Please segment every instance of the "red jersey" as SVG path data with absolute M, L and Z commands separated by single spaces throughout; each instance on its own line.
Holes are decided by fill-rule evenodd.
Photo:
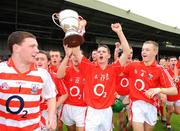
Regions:
M 172 82 L 170 79 L 170 75 L 168 75 L 168 72 L 164 70 L 162 66 L 157 65 L 155 61 L 152 65 L 148 66 L 145 65 L 144 62 L 134 62 L 132 63 L 131 63 L 125 68 L 124 73 L 128 75 L 129 76 L 130 88 L 130 97 L 132 101 L 138 100 L 142 100 L 157 106 L 158 97 L 156 95 L 154 98 L 150 99 L 144 94 L 146 90 L 150 89 L 151 88 L 157 88 L 162 87 L 164 88 L 171 87 L 173 83 Z
M 72 67 L 74 66 L 69 66 L 71 67 L 67 67 L 66 72 L 66 74 L 64 78 L 64 82 L 68 91 L 69 96 L 68 97 L 66 101 L 65 100 L 65 104 L 68 104 L 78 106 L 86 106 L 86 103 L 84 101 L 83 91 L 84 87 L 84 82 L 85 82 L 83 77 L 80 71 L 79 72 L 75 71 L 76 70 Z
M 180 100 L 180 80 L 177 84 L 176 82 L 176 86 L 178 90 L 178 94 L 176 95 L 172 95 L 174 96 L 167 95 L 167 100 L 169 101 L 173 101 Z M 171 68 L 168 68 L 168 71 L 172 78 L 173 76 L 174 78 L 174 73 Z M 179 74 L 180 76 L 180 73 Z
M 129 80 L 128 75 L 127 75 L 122 72 L 121 72 L 117 75 L 116 82 L 116 90 L 118 94 L 122 96 L 129 95 Z
M 0 130 L 5 131 L 29 131 L 40 130 L 40 124 L 39 126 L 40 118 L 40 111 L 39 107 L 40 103 L 40 99 L 41 95 L 44 99 L 48 99 L 56 96 L 55 87 L 55 86 L 51 78 L 49 73 L 44 69 L 39 69 L 35 67 L 37 66 L 32 65 L 29 71 L 28 71 L 24 73 L 20 73 L 17 68 L 16 68 L 12 59 L 10 59 L 6 62 L 0 63 Z
M 66 88 L 62 79 L 57 78 L 55 75 L 57 72 L 58 68 L 56 66 L 50 65 L 48 68 L 48 72 L 49 72 L 52 78 L 55 83 L 58 95 L 57 93 L 57 97 L 58 97 L 67 93 Z
M 56 66 L 50 65 L 48 68 L 48 72 L 55 74 L 57 73 L 58 68 Z
M 180 66 L 180 60 L 178 60 L 177 67 L 179 70 Z
M 84 57 L 83 58 L 80 64 L 79 65 L 80 69 L 82 72 L 85 78 L 85 84 L 84 91 L 85 101 L 87 104 L 87 105 L 97 109 L 101 109 L 106 108 L 114 104 L 115 97 L 116 81 L 116 76 L 120 71 L 120 65 L 119 63 L 117 64 L 108 65 L 104 70 L 101 69 L 99 65 L 93 64 L 90 62 Z
M 57 97 L 58 97 L 67 93 L 67 90 L 62 79 L 58 79 L 54 74 L 50 73 L 51 77 L 54 82 L 56 86 L 57 92 Z

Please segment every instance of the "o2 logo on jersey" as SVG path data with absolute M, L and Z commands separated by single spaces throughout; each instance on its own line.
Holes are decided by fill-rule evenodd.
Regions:
M 81 96 L 79 87 L 75 86 L 72 86 L 70 89 L 70 95 L 74 97 L 77 97 L 79 98 L 77 99 L 81 99 Z M 78 96 L 79 96 L 80 97 L 78 97 Z
M 28 111 L 27 110 L 23 110 L 24 106 L 24 101 L 22 97 L 17 95 L 14 95 L 10 97 L 6 100 L 6 111 L 12 114 L 18 114 L 22 111 L 24 114 L 20 117 L 22 118 L 26 118 L 26 116 L 28 113 Z M 10 104 L 13 99 L 17 99 L 18 100 L 20 104 L 19 109 L 15 110 L 13 108 L 13 111 L 10 107 Z
M 135 83 L 134 84 L 135 88 L 140 91 L 144 90 L 145 86 L 145 85 L 144 81 L 140 79 L 136 79 Z
M 128 87 L 129 83 L 129 80 L 126 78 L 122 78 L 120 82 L 121 87 L 125 87 L 124 88 Z
M 94 90 L 93 90 L 95 95 L 101 97 L 99 96 L 103 96 L 104 98 L 108 95 L 106 94 L 108 93 L 104 92 L 104 88 L 105 88 L 103 84 L 97 84 L 94 86 Z

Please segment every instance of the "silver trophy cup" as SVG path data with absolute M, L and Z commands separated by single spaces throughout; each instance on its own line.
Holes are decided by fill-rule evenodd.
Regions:
M 80 21 L 82 18 L 83 17 L 80 17 L 76 11 L 70 9 L 66 9 L 59 12 L 60 13 L 55 13 L 52 15 L 52 19 L 55 24 L 59 27 L 62 28 L 65 33 L 65 36 L 63 42 L 64 44 L 69 46 L 70 47 L 76 47 L 82 44 L 84 41 L 83 33 L 80 33 L 79 29 L 79 25 Z M 59 24 L 56 22 L 57 20 L 59 23 Z

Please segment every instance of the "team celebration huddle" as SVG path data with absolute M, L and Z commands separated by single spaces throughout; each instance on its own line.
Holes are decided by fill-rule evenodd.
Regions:
M 8 37 L 7 42 L 11 55 L 9 59 L 0 63 L 0 131 L 60 131 L 64 130 L 63 125 L 65 125 L 68 131 L 112 131 L 117 120 L 113 119 L 113 113 L 118 113 L 118 131 L 126 131 L 130 130 L 137 131 L 152 131 L 157 122 L 159 111 L 162 118 L 166 123 L 167 129 L 171 129 L 171 117 L 172 113 L 180 114 L 180 60 L 173 56 L 169 58 L 169 63 L 164 63 L 162 59 L 159 64 L 155 57 L 158 55 L 159 46 L 157 42 L 149 40 L 143 43 L 141 53 L 142 61 L 137 60 L 133 60 L 133 48 L 129 44 L 123 32 L 123 29 L 120 23 L 113 23 L 109 25 L 114 34 L 118 36 L 119 40 L 114 45 L 114 52 L 112 53 L 106 43 L 99 43 L 99 47 L 92 51 L 91 60 L 83 55 L 84 50 L 81 50 L 80 46 L 84 41 L 85 29 L 88 22 L 78 15 L 78 21 L 77 32 L 73 31 L 75 27 L 71 29 L 67 26 L 62 27 L 66 34 L 62 45 L 64 48 L 64 56 L 62 59 L 60 50 L 52 50 L 46 51 L 38 49 L 38 43 L 35 35 L 29 32 L 21 31 L 12 32 Z M 74 16 L 71 21 L 63 21 L 69 25 L 74 22 Z M 167 107 L 167 112 L 163 112 L 164 108 L 165 102 Z M 113 63 L 108 61 L 113 58 Z M 59 17 L 56 13 L 53 17 Z M 166 118 L 164 113 L 167 113 Z

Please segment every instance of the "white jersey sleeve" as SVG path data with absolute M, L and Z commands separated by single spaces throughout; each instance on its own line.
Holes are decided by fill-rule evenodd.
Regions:
M 47 73 L 49 72 L 43 69 L 38 69 L 41 70 L 42 74 L 41 72 L 42 76 L 43 82 L 42 94 L 42 97 L 45 99 L 50 99 L 48 98 L 56 97 L 57 92 L 56 94 L 56 88 L 54 83 L 49 73 Z

